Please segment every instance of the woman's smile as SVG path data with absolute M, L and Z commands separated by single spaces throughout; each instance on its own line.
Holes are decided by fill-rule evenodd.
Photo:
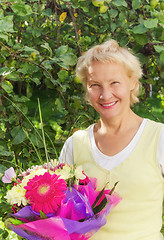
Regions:
M 119 101 L 113 101 L 115 102 L 105 103 L 101 103 L 99 104 L 103 107 L 101 108 L 108 109 L 109 109 L 116 105 L 116 103 Z

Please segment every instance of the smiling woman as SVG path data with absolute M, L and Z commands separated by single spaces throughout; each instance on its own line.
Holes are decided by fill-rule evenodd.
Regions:
M 110 119 L 114 117 L 119 114 L 120 115 L 126 109 L 130 109 L 130 98 L 131 92 L 134 88 L 136 84 L 136 79 L 131 79 L 127 75 L 125 68 L 121 64 L 113 63 L 107 63 L 109 62 L 102 63 L 95 60 L 88 69 L 87 82 L 87 91 L 90 103 L 100 115 L 101 119 Z
M 142 76 L 142 69 L 139 60 L 133 55 L 129 49 L 120 47 L 118 43 L 114 40 L 110 40 L 102 44 L 95 46 L 89 50 L 79 58 L 76 69 L 77 76 L 80 78 L 85 88 L 87 97 L 90 103 L 99 114 L 100 118 L 98 122 L 90 126 L 85 130 L 80 130 L 76 132 L 68 139 L 64 145 L 60 155 L 60 162 L 64 161 L 75 164 L 77 166 L 82 166 L 87 175 L 98 179 L 98 189 L 105 186 L 110 187 L 116 182 L 119 182 L 116 188 L 116 192 L 122 197 L 122 201 L 111 213 L 107 218 L 107 224 L 98 231 L 91 239 L 96 240 L 102 239 L 123 240 L 160 240 L 164 238 L 160 232 L 162 224 L 162 206 L 164 191 L 164 151 L 163 147 L 164 141 L 164 125 L 139 116 L 132 111 L 131 106 L 139 101 L 140 84 L 139 80 Z

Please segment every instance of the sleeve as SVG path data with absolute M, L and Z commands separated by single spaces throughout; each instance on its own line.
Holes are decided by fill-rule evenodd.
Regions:
M 73 136 L 72 136 L 68 138 L 64 144 L 59 157 L 59 161 L 62 163 L 67 163 L 72 165 L 74 164 L 73 149 Z
M 164 177 L 164 127 L 163 127 L 161 132 L 159 146 L 158 156 L 159 162 L 163 177 Z

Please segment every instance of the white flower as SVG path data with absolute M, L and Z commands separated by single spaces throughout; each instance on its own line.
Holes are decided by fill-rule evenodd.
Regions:
M 6 198 L 8 203 L 12 205 L 15 204 L 17 204 L 19 207 L 22 203 L 25 207 L 27 205 L 28 201 L 25 197 L 25 193 L 26 191 L 22 186 L 18 185 L 17 186 L 13 186 L 11 190 L 8 191 L 6 196 L 4 197 Z
M 74 172 L 73 167 L 72 169 L 69 165 L 65 165 L 64 167 L 63 165 L 63 169 L 59 169 L 55 170 L 55 174 L 60 175 L 62 175 L 59 177 L 65 180 L 73 177 L 74 176 Z
M 83 171 L 82 166 L 78 166 L 75 170 L 75 176 L 77 179 L 81 179 L 82 180 L 86 178 L 86 177 L 83 173 Z

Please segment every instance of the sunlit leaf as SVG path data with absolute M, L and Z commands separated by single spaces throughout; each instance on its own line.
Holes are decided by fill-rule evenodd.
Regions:
M 13 16 L 12 15 L 10 16 L 6 16 L 0 19 L 0 32 L 3 33 L 12 32 L 10 33 L 14 32 L 13 25 Z
M 140 6 L 140 0 L 132 0 L 132 8 L 134 9 L 138 9 Z
M 154 45 L 154 47 L 156 51 L 156 52 L 160 53 L 160 52 L 164 51 L 164 46 L 160 45 Z
M 63 22 L 67 16 L 67 12 L 64 12 L 60 15 L 59 20 L 61 22 Z
M 160 54 L 160 58 L 161 62 L 163 62 L 164 64 L 164 52 L 163 50 Z
M 125 0 L 113 0 L 112 3 L 113 4 L 118 7 L 121 6 L 127 7 L 127 4 Z
M 62 45 L 62 46 L 56 49 L 56 54 L 57 56 L 65 54 L 68 50 L 68 45 Z
M 132 31 L 136 34 L 142 34 L 147 32 L 147 28 L 142 24 L 140 24 L 138 25 L 133 27 Z
M 8 93 L 14 92 L 13 91 L 13 85 L 8 81 L 4 81 L 1 83 L 1 87 Z
M 8 35 L 1 33 L 0 34 L 0 38 L 6 40 L 4 41 L 8 42 Z
M 157 27 L 158 21 L 158 19 L 156 18 L 154 19 L 148 19 L 144 21 L 144 26 L 147 28 L 151 28 L 149 29 L 156 27 Z
M 11 7 L 13 11 L 15 14 L 23 17 L 28 15 L 32 14 L 32 9 L 30 5 L 22 3 L 15 3 L 11 5 Z

